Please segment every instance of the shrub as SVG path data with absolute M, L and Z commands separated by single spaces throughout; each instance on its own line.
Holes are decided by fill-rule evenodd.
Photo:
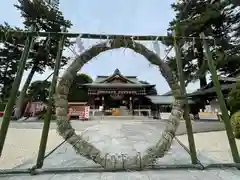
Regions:
M 240 110 L 239 112 L 235 112 L 231 117 L 231 122 L 233 129 L 234 134 L 237 139 L 240 139 Z
M 233 113 L 240 111 L 240 81 L 237 81 L 236 86 L 231 90 L 229 94 L 228 101 L 229 111 L 230 109 L 231 114 L 235 114 Z
M 4 111 L 5 109 L 6 103 L 0 103 L 0 111 Z

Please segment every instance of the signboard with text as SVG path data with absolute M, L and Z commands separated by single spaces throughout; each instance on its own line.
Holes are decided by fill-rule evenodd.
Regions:
M 99 95 L 103 95 L 107 94 L 114 95 L 112 94 L 116 95 L 120 95 L 127 94 L 131 95 L 142 94 L 144 95 L 146 93 L 145 90 L 89 90 L 88 93 L 90 94 Z
M 100 90 L 96 92 L 98 93 L 96 94 L 137 94 L 137 91 L 123 91 L 109 90 Z

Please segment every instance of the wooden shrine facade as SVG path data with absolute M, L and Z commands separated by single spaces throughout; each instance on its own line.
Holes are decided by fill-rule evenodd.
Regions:
M 108 76 L 97 76 L 96 80 L 92 83 L 86 84 L 83 85 L 88 88 L 88 93 L 89 99 L 88 104 L 94 109 L 98 108 L 103 105 L 104 109 L 118 108 L 122 106 L 126 106 L 130 110 L 134 108 L 138 107 L 143 107 L 150 104 L 145 96 L 147 95 L 149 90 L 156 85 L 144 84 L 139 82 L 136 76 L 123 76 L 117 68 L 112 75 Z
M 100 87 L 96 88 L 96 87 L 94 88 L 89 88 L 88 93 L 90 95 L 97 95 L 101 96 L 106 95 L 114 95 L 112 96 L 117 95 L 115 96 L 122 95 L 146 95 L 146 91 L 145 88 L 141 88 L 137 89 L 131 88 L 118 87 L 112 88 L 111 87 L 107 88 L 108 87 L 104 88 L 98 88 Z

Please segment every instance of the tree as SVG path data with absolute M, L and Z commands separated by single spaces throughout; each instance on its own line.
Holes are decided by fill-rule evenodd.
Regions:
M 13 83 L 17 69 L 18 64 L 21 54 L 22 48 L 18 45 L 24 43 L 24 39 L 21 37 L 14 36 L 8 33 L 11 30 L 19 30 L 18 28 L 14 28 L 10 27 L 10 25 L 6 23 L 2 24 L 4 25 L 0 25 L 0 31 L 5 32 L 5 37 L 1 39 L 3 39 L 3 40 L 0 45 L 0 100 L 2 101 L 6 101 L 9 96 L 9 93 Z
M 235 137 L 238 139 L 240 139 L 240 81 L 237 81 L 236 84 L 236 86 L 231 90 L 229 94 L 227 103 L 230 110 L 231 116 L 231 123 L 234 133 Z
M 236 87 L 232 88 L 233 89 L 229 92 L 228 99 L 228 104 L 231 114 L 236 113 L 234 112 L 240 111 L 240 82 L 238 81 L 237 80 Z
M 238 111 L 239 112 L 235 112 L 231 117 L 231 123 L 235 137 L 236 139 L 240 139 L 240 112 Z
M 70 28 L 72 24 L 69 20 L 65 20 L 61 12 L 48 6 L 44 1 L 38 0 L 33 1 L 29 0 L 18 0 L 19 4 L 14 6 L 21 12 L 21 15 L 24 19 L 24 24 L 26 29 L 29 29 L 32 25 L 36 26 L 37 31 L 56 32 L 61 32 L 62 27 Z M 51 36 L 44 38 L 36 38 L 34 46 L 32 50 L 33 52 L 31 57 L 29 57 L 30 61 L 29 61 L 28 65 L 31 69 L 31 70 L 26 80 L 16 104 L 16 108 L 14 116 L 18 119 L 22 114 L 22 109 L 25 96 L 28 88 L 35 73 L 36 72 L 43 73 L 46 67 L 47 66 L 53 68 L 57 53 L 59 38 L 58 36 Z M 66 64 L 69 58 L 62 56 L 62 65 Z M 70 44 L 68 40 L 65 41 L 65 45 L 67 48 Z
M 88 90 L 81 85 L 87 83 L 92 83 L 93 81 L 91 77 L 86 74 L 77 74 L 73 81 L 73 82 L 69 90 L 68 101 L 71 102 L 87 102 L 88 100 Z
M 32 101 L 41 101 L 46 103 L 47 101 L 48 96 L 49 92 L 49 89 L 51 82 L 47 81 L 34 81 L 36 82 L 32 82 L 28 89 L 27 94 L 27 95 L 31 100 Z
M 233 15 L 232 10 L 229 6 L 229 1 L 217 1 L 213 3 L 209 0 L 199 0 L 195 1 L 190 1 L 186 3 L 182 1 L 172 4 L 172 7 L 176 13 L 175 19 L 170 23 L 169 34 L 171 35 L 173 30 L 176 30 L 177 36 L 190 37 L 199 37 L 200 32 L 204 32 L 207 37 L 211 37 L 216 40 L 209 41 L 210 48 L 214 56 L 219 73 L 225 74 L 226 73 L 232 72 L 233 64 L 235 64 L 235 68 L 240 67 L 240 63 L 236 61 L 236 57 L 234 57 L 232 52 L 235 47 L 234 43 L 231 40 L 232 38 L 229 33 L 232 31 L 232 23 L 229 22 L 229 18 Z M 206 75 L 208 68 L 204 55 L 201 40 L 192 38 L 183 38 L 180 42 L 181 49 L 182 53 L 182 57 L 183 69 L 187 84 L 188 83 L 196 80 L 200 80 L 200 87 L 204 87 L 207 83 L 206 79 Z M 173 70 L 176 77 L 178 76 L 175 58 L 168 58 L 168 63 Z M 167 45 L 173 45 L 172 43 Z

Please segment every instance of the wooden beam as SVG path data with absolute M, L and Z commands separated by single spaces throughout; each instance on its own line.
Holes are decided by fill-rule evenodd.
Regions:
M 0 31 L 0 38 L 3 39 L 7 37 L 8 35 L 23 36 L 30 36 L 43 37 L 56 36 L 60 36 L 64 35 L 67 38 L 77 38 L 75 37 L 81 36 L 82 39 L 128 39 L 144 41 L 156 41 L 154 40 L 162 41 L 173 40 L 173 36 L 152 35 L 144 35 L 140 36 L 136 35 L 126 35 L 100 34 L 82 33 L 78 33 L 58 32 L 39 32 L 33 31 L 35 32 L 27 31 Z M 199 37 L 177 37 L 177 39 L 202 39 Z M 214 39 L 205 37 L 204 39 L 208 40 L 212 40 Z

